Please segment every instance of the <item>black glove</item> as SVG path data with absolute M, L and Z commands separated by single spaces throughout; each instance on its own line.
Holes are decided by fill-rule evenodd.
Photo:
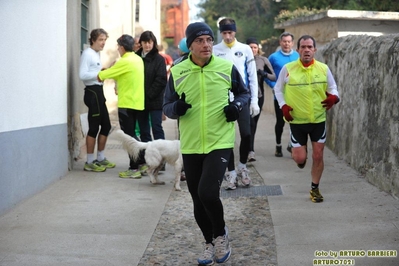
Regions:
M 226 117 L 226 121 L 228 122 L 232 122 L 238 119 L 239 118 L 239 114 L 242 108 L 241 103 L 239 102 L 232 102 L 228 105 L 224 107 L 224 112 Z
M 273 73 L 269 67 L 267 67 L 269 66 L 265 64 L 264 67 L 264 69 L 263 69 L 265 73 L 272 74 L 273 74 Z
M 181 116 L 185 115 L 186 111 L 190 108 L 192 108 L 192 105 L 185 102 L 185 93 L 182 93 L 181 98 L 175 102 L 174 109 L 176 110 L 174 110 L 177 115 Z
M 258 69 L 257 72 L 257 74 L 261 76 L 263 78 L 265 78 L 267 75 L 268 74 L 264 71 L 260 69 Z

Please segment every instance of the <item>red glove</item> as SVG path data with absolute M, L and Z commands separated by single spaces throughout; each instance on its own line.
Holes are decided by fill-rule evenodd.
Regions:
M 327 109 L 325 110 L 329 110 L 334 104 L 338 103 L 339 99 L 336 95 L 331 94 L 327 92 L 326 91 L 327 98 L 323 101 L 320 103 Z
M 293 108 L 285 104 L 284 104 L 281 109 L 283 113 L 283 115 L 286 120 L 286 121 L 290 122 L 290 121 L 294 120 L 290 113 L 293 109 Z

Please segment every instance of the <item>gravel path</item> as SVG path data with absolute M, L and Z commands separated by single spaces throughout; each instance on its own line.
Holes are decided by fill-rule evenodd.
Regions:
M 225 216 L 226 224 L 229 229 L 229 237 L 232 250 L 231 259 L 222 265 L 232 265 L 273 266 L 277 265 L 277 260 L 274 230 L 269 207 L 267 196 L 259 196 L 255 197 L 240 197 L 236 198 L 226 197 L 222 198 L 225 210 Z M 192 205 L 192 201 L 185 182 L 182 182 L 182 192 L 173 191 L 166 205 L 157 227 L 143 256 L 138 265 L 170 266 L 191 265 L 197 265 L 197 259 L 203 250 L 203 237 L 193 217 Z M 264 185 L 263 178 L 259 176 L 255 168 L 249 164 L 248 167 L 252 181 L 252 186 Z M 240 187 L 236 189 L 246 189 Z

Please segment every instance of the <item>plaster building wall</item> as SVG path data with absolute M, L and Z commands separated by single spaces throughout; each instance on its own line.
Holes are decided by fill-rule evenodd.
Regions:
M 128 34 L 134 37 L 136 34 L 136 29 L 139 24 L 134 21 L 135 19 L 136 1 L 128 0 L 121 0 L 117 1 L 109 0 L 99 0 L 99 22 L 98 26 L 106 30 L 109 36 L 102 52 L 100 51 L 103 67 L 107 68 L 114 62 L 120 58 L 119 54 L 117 51 L 117 44 L 116 40 L 123 34 Z M 115 84 L 113 80 L 104 80 L 104 94 L 106 98 L 106 102 L 113 126 L 118 121 L 117 112 L 117 105 L 118 99 L 114 90 Z M 87 121 L 86 116 L 82 117 L 82 123 L 84 127 L 84 133 L 86 136 Z M 83 151 L 80 158 L 85 159 L 86 155 L 85 144 L 83 146 Z M 145 1 L 140 1 L 140 6 L 143 6 Z M 85 110 L 85 115 L 87 111 L 87 106 Z M 148 10 L 148 16 L 151 16 Z
M 316 22 L 304 23 L 299 25 L 295 24 L 291 26 L 285 27 L 285 31 L 292 33 L 294 36 L 295 50 L 296 48 L 296 41 L 300 36 L 305 35 L 310 35 L 314 37 L 317 41 L 317 46 L 320 47 L 325 44 L 338 37 L 338 21 L 334 19 L 323 19 Z
M 365 34 L 375 36 L 390 34 L 395 34 L 399 32 L 399 21 L 389 20 L 359 20 L 341 19 L 337 20 L 338 24 L 338 37 L 341 37 L 349 35 L 360 35 Z
M 73 165 L 73 160 L 78 156 L 78 152 L 83 142 L 83 136 L 82 131 L 77 130 L 80 126 L 80 113 L 85 109 L 84 103 L 79 99 L 83 98 L 83 89 L 81 86 L 81 82 L 79 79 L 79 69 L 80 41 L 74 36 L 80 36 L 80 29 L 81 25 L 80 21 L 81 5 L 80 1 L 67 1 L 67 72 L 68 80 L 67 84 L 68 90 L 67 96 L 68 112 L 68 149 L 70 153 L 69 160 L 68 161 L 69 169 L 72 169 Z M 80 88 L 80 90 L 75 88 Z
M 67 96 L 68 128 L 68 150 L 69 154 L 68 163 L 68 168 L 73 170 L 75 161 L 81 159 L 85 154 L 85 130 L 87 122 L 87 108 L 83 102 L 84 92 L 84 85 L 79 76 L 81 48 L 81 1 L 67 0 L 67 27 L 66 31 L 67 39 L 67 47 L 66 51 L 67 55 L 66 63 L 67 69 Z M 92 29 L 101 27 L 99 18 L 100 16 L 100 4 L 101 0 L 93 0 L 89 2 L 88 10 L 89 8 L 88 27 L 89 34 Z M 85 47 L 89 46 L 88 36 L 85 40 Z M 102 63 L 108 63 L 107 59 Z
M 45 187 L 65 175 L 68 169 L 67 126 L 67 58 L 66 54 L 67 46 L 66 32 L 67 28 L 66 10 L 67 0 L 54 1 L 50 0 L 36 1 L 12 0 L 1 0 L 0 5 L 0 31 L 2 35 L 0 46 L 2 53 L 2 63 L 0 67 L 0 89 L 1 93 L 0 116 L 0 213 L 7 211 L 21 201 L 40 191 Z
M 139 14 L 140 14 L 138 23 L 142 29 L 144 31 L 149 30 L 153 32 L 156 37 L 158 41 L 158 43 L 160 43 L 161 37 L 161 0 L 154 0 L 150 1 L 140 1 L 140 10 Z M 140 34 L 143 32 L 138 32 L 135 34 Z
M 94 0 L 89 1 L 90 5 L 89 32 L 95 28 L 102 28 L 107 31 L 109 37 L 106 42 L 104 49 L 100 53 L 102 63 L 104 67 L 108 67 L 115 61 L 119 59 L 116 40 L 123 34 L 128 34 L 134 36 L 140 35 L 145 30 L 149 30 L 153 31 L 159 41 L 160 37 L 160 1 L 140 1 L 139 5 L 136 5 L 136 0 Z M 81 40 L 75 36 L 80 36 L 80 1 L 73 1 L 68 1 L 70 11 L 68 26 L 68 50 L 70 54 L 68 63 L 69 73 L 68 95 L 69 99 L 69 138 L 70 168 L 73 169 L 75 161 L 86 159 L 86 152 L 85 139 L 88 127 L 87 120 L 87 116 L 88 108 L 83 104 L 84 86 L 78 75 L 80 58 L 80 51 L 77 46 Z M 115 84 L 113 80 L 106 80 L 104 83 L 104 93 L 107 100 L 107 105 L 110 115 L 112 126 L 118 125 L 117 108 L 117 103 L 118 99 L 114 89 Z M 136 21 L 136 10 L 138 8 L 138 15 L 139 21 Z M 88 39 L 87 46 L 89 46 Z
M 349 35 L 363 35 L 365 34 L 375 36 L 390 34 L 394 34 L 399 32 L 399 21 L 366 20 L 340 19 L 331 18 L 312 21 L 313 22 L 291 25 L 286 27 L 285 30 L 293 34 L 296 40 L 301 36 L 307 34 L 313 36 L 317 41 L 318 47 L 321 47 L 325 44 L 339 37 L 343 37 Z
M 393 12 L 366 11 L 348 10 L 330 10 L 332 9 L 315 14 L 297 18 L 279 23 L 275 24 L 275 28 L 293 33 L 296 39 L 305 34 L 313 36 L 318 42 L 318 47 L 321 47 L 325 44 L 339 37 L 343 37 L 349 35 L 366 35 L 378 36 L 388 34 L 394 34 L 399 33 L 399 12 Z
M 85 159 L 85 135 L 87 131 L 87 107 L 83 104 L 84 84 L 79 78 L 79 69 L 81 49 L 82 1 L 70 0 L 44 0 L 40 1 L 2 0 L 0 4 L 0 29 L 3 37 L 0 47 L 4 63 L 0 67 L 0 87 L 2 103 L 0 107 L 0 162 L 0 215 L 17 204 L 44 189 L 50 184 L 66 175 L 69 170 L 74 168 L 75 160 Z M 87 28 L 90 33 L 91 29 L 102 27 L 109 33 L 107 45 L 101 55 L 102 63 L 107 66 L 118 58 L 116 47 L 116 40 L 123 32 L 134 36 L 135 23 L 134 19 L 136 0 L 90 0 L 83 3 L 88 6 Z M 105 90 L 108 104 L 111 111 L 116 107 L 117 98 L 114 93 L 112 81 L 107 81 Z M 148 5 L 142 4 L 142 16 L 160 17 L 155 7 L 153 16 L 144 8 Z M 154 20 L 153 30 L 159 32 L 160 24 Z M 112 117 L 113 120 L 117 122 L 117 118 Z

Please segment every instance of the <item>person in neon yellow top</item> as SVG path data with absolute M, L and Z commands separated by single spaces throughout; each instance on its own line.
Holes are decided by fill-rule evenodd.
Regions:
M 189 57 L 171 68 L 171 73 L 165 91 L 163 110 L 166 116 L 173 119 L 179 119 L 180 149 L 182 153 L 188 189 L 193 201 L 195 219 L 202 232 L 205 242 L 204 252 L 197 260 L 199 265 L 211 265 L 225 262 L 230 258 L 231 252 L 228 235 L 228 230 L 225 225 L 223 204 L 220 198 L 220 189 L 231 152 L 234 147 L 235 137 L 235 121 L 239 118 L 243 109 L 249 102 L 250 94 L 243 81 L 240 74 L 232 62 L 212 55 L 214 36 L 212 29 L 206 24 L 202 22 L 196 22 L 188 25 L 186 29 L 186 44 L 190 50 Z M 234 100 L 229 102 L 229 92 L 234 93 Z
M 136 121 L 138 121 L 139 127 L 142 128 L 149 127 L 148 120 L 146 124 L 140 114 L 144 109 L 144 65 L 142 59 L 133 52 L 134 40 L 132 36 L 124 34 L 119 38 L 117 39 L 118 51 L 121 57 L 114 65 L 107 69 L 98 73 L 98 80 L 102 81 L 106 79 L 113 79 L 117 82 L 118 108 L 119 123 L 122 130 L 127 134 L 137 139 L 135 132 Z M 119 173 L 119 177 L 124 178 L 141 178 L 141 172 L 139 168 L 139 164 L 145 164 L 143 153 L 137 162 L 130 158 L 130 165 L 128 170 Z
M 283 66 L 280 73 L 274 89 L 276 98 L 282 111 L 285 120 L 290 123 L 290 131 L 292 151 L 292 157 L 300 169 L 304 168 L 307 160 L 307 147 L 308 135 L 311 139 L 313 152 L 312 157 L 313 161 L 311 173 L 312 180 L 310 193 L 310 197 L 313 202 L 322 202 L 324 199 L 319 190 L 319 184 L 324 168 L 323 154 L 326 138 L 326 111 L 333 107 L 339 100 L 339 96 L 336 83 L 328 66 L 314 59 L 314 55 L 317 50 L 315 39 L 311 36 L 305 35 L 298 38 L 297 48 L 300 58 Z

